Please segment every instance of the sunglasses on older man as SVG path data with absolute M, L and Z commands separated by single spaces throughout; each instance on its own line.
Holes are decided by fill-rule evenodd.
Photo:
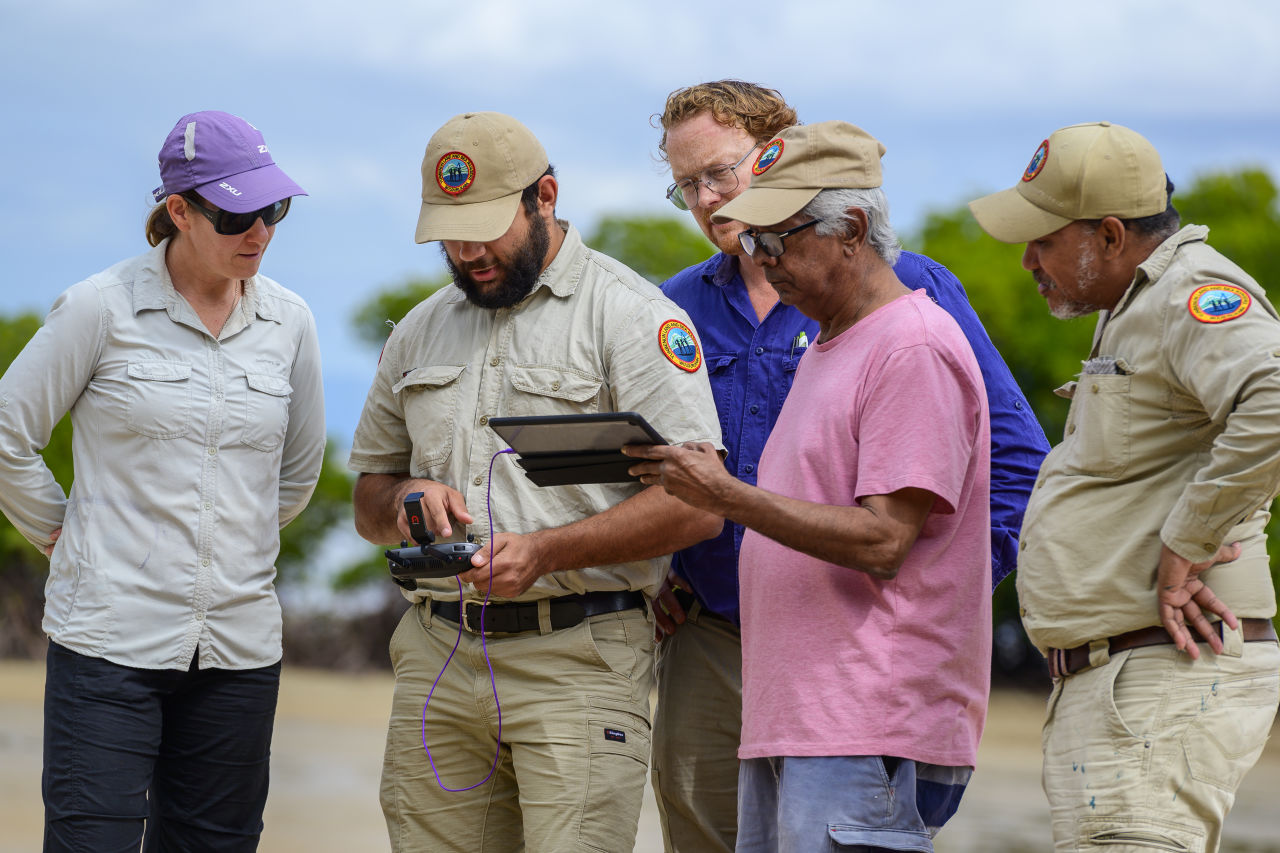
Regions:
M 783 242 L 785 238 L 818 224 L 824 220 L 814 219 L 779 233 L 767 232 L 757 232 L 749 229 L 738 234 L 739 242 L 745 253 L 749 256 L 753 256 L 757 248 L 761 248 L 768 257 L 778 258 L 784 253 L 785 247 Z
M 184 193 L 184 197 L 190 205 L 198 210 L 213 226 L 216 233 L 229 236 L 239 235 L 249 231 L 260 217 L 266 227 L 270 227 L 282 220 L 289 211 L 291 199 L 286 198 L 254 211 L 243 213 L 235 213 L 223 210 L 210 210 Z

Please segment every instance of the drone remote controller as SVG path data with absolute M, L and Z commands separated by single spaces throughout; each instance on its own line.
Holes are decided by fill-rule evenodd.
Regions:
M 471 556 L 483 547 L 474 541 L 474 536 L 468 533 L 465 542 L 434 543 L 434 536 L 426 527 L 422 504 L 423 492 L 413 492 L 405 497 L 404 505 L 411 534 L 417 544 L 412 546 L 402 542 L 401 548 L 385 550 L 390 574 L 397 584 L 409 590 L 416 589 L 416 580 L 423 578 L 441 578 L 452 577 L 471 568 Z

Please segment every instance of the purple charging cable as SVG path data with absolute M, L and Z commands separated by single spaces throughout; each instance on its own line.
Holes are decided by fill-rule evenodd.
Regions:
M 487 485 L 486 504 L 489 523 L 489 545 L 491 552 L 489 562 L 489 584 L 482 605 L 480 621 L 480 631 L 485 660 L 488 670 L 498 718 L 497 743 L 494 759 L 488 774 L 475 784 L 466 787 L 450 788 L 443 783 L 426 741 L 426 712 L 434 691 L 457 650 L 460 643 L 463 629 L 462 624 L 462 582 L 457 580 L 460 608 L 458 630 L 454 645 L 441 670 L 434 680 L 423 708 L 422 717 L 422 742 L 439 787 L 447 792 L 463 792 L 477 788 L 489 780 L 495 771 L 500 758 L 502 725 L 502 714 L 497 692 L 492 663 L 488 655 L 484 619 L 492 585 L 494 536 L 491 500 L 493 466 L 499 455 L 514 453 L 512 449 L 499 450 L 492 456 L 489 467 L 489 481 Z

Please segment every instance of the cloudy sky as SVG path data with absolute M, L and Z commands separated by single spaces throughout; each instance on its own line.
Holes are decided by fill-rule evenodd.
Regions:
M 560 212 L 585 231 L 607 212 L 675 213 L 661 197 L 669 179 L 656 157 L 657 133 L 649 124 L 670 90 L 699 81 L 735 76 L 779 88 L 807 122 L 841 118 L 863 126 L 886 144 L 885 183 L 899 228 L 909 235 L 930 209 L 947 208 L 1015 181 L 1039 142 L 1060 125 L 1104 118 L 1136 128 L 1156 144 L 1174 181 L 1183 185 L 1202 172 L 1254 164 L 1280 177 L 1280 5 L 1266 0 L 1083 0 L 1054 4 L 1017 0 L 835 2 L 635 3 L 624 0 L 483 0 L 450 4 L 419 0 L 222 0 L 217 3 L 126 0 L 0 0 L 1 152 L 7 165 L 0 177 L 0 250 L 7 273 L 0 294 L 0 312 L 45 312 L 59 292 L 80 279 L 145 249 L 142 226 L 157 179 L 156 154 L 166 133 L 185 112 L 215 108 L 244 115 L 263 131 L 279 164 L 308 191 L 277 231 L 262 270 L 307 298 L 317 316 L 324 354 L 330 433 L 347 445 L 378 354 L 354 339 L 348 321 L 355 307 L 374 290 L 441 270 L 436 249 L 413 243 L 423 149 L 430 134 L 453 114 L 495 109 L 519 117 L 540 137 L 561 175 Z

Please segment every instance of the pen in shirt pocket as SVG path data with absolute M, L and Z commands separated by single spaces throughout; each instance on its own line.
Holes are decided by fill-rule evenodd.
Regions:
M 797 349 L 804 350 L 808 345 L 807 332 L 802 330 L 799 334 L 794 337 L 791 344 L 790 358 L 794 358 Z

